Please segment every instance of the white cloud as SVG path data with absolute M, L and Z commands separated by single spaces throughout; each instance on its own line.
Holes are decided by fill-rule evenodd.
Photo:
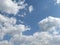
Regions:
M 33 6 L 31 4 L 29 7 L 29 12 L 32 12 L 33 10 Z
M 60 28 L 59 26 L 60 26 L 60 18 L 52 17 L 50 16 L 45 19 L 43 19 L 42 21 L 39 22 L 39 25 L 42 26 L 42 28 L 44 28 L 45 31 L 42 30 L 42 32 L 37 32 L 32 35 L 29 36 L 26 36 L 26 35 L 20 35 L 20 34 L 18 34 L 13 36 L 10 41 L 13 44 L 18 42 L 20 45 L 60 45 L 60 34 L 57 34 L 57 33 L 60 33 L 57 31 L 58 28 Z M 47 31 L 52 29 L 53 30 L 52 33 L 50 31 Z M 55 27 L 55 29 L 52 29 L 52 27 Z M 57 29 L 56 29 L 57 28 Z
M 23 36 L 15 35 L 10 41 L 13 43 L 11 44 L 19 42 L 20 44 L 21 45 L 59 45 L 60 43 L 60 35 L 55 36 L 50 34 L 51 33 L 45 32 L 40 32 L 42 33 L 38 32 L 36 34 L 35 32 L 33 36 L 27 36 L 21 35 Z
M 52 17 L 50 16 L 40 21 L 39 24 L 40 28 L 42 28 L 41 32 L 37 32 L 32 35 L 29 36 L 23 35 L 23 32 L 27 30 L 30 30 L 31 28 L 22 24 L 18 24 L 20 25 L 16 24 L 17 20 L 17 19 L 12 17 L 10 18 L 1 14 L 0 15 L 0 45 L 14 45 L 15 43 L 21 45 L 60 45 L 60 33 L 59 35 L 60 29 L 60 18 Z M 15 3 L 17 2 L 12 2 L 12 0 L 0 0 L 0 11 L 3 12 L 11 14 L 16 14 L 19 10 L 20 9 L 26 8 L 24 7 L 28 4 L 24 4 L 25 0 L 24 0 L 21 2 Z M 5 40 L 3 39 L 6 34 L 10 34 L 12 36 L 9 41 L 7 40 Z M 32 4 L 29 8 L 29 12 L 31 12 L 33 9 Z M 18 4 L 22 5 L 23 6 L 18 6 Z M 57 0 L 58 2 L 59 4 L 59 1 Z M 20 1 L 21 1 L 22 0 L 20 0 Z
M 17 14 L 19 10 L 20 9 L 24 9 L 25 7 L 26 5 L 27 7 L 27 4 L 23 4 L 23 2 L 21 6 L 18 6 L 18 3 L 14 2 L 11 0 L 0 0 L 0 11 L 3 12 L 10 14 Z
M 2 39 L 2 41 L 0 41 L 0 43 L 1 45 L 14 45 L 15 43 L 20 45 L 59 45 L 60 44 L 60 34 L 58 34 L 60 30 L 59 29 L 60 29 L 60 18 L 52 17 L 50 16 L 46 18 L 39 22 L 39 25 L 44 29 L 41 32 L 36 32 L 36 33 L 34 33 L 33 35 L 27 36 L 26 35 L 23 35 L 23 32 L 29 29 L 30 30 L 30 28 L 28 28 L 28 26 L 25 26 L 25 25 L 20 24 L 18 25 L 16 24 L 16 19 L 15 18 L 9 18 L 0 14 L 0 16 L 1 18 L 0 18 L 0 30 L 2 30 L 0 31 L 0 34 L 2 34 L 0 37 L 0 39 Z M 12 36 L 11 39 L 8 41 L 7 40 L 3 40 L 3 38 L 1 38 L 1 36 L 4 37 L 4 35 L 6 35 L 8 33 L 8 34 L 11 34 Z M 52 33 L 49 31 L 52 30 Z M 54 29 L 52 27 L 54 27 Z M 14 22 L 12 23 L 12 22 Z M 2 31 L 2 33 L 1 32 Z M 3 24 L 2 24 L 3 23 Z M 3 33 L 3 34 L 2 34 Z
M 60 2 L 60 0 L 56 0 L 56 3 L 59 4 Z
M 49 31 L 50 29 L 50 31 L 54 30 L 58 28 L 60 28 L 60 18 L 53 17 L 49 16 L 49 17 L 39 22 L 40 27 L 44 30 L 47 31 L 45 30 Z
M 5 40 L 6 41 L 0 41 L 0 45 L 12 45 L 12 44 Z
M 54 0 L 55 4 L 60 4 L 60 0 Z
M 10 41 L 13 43 L 17 41 L 18 42 L 21 44 L 19 45 L 59 45 L 60 43 L 60 35 L 55 33 L 59 31 L 56 30 L 59 28 L 60 28 L 59 25 L 60 27 L 60 18 L 53 17 L 49 16 L 48 18 L 44 19 L 43 20 L 39 22 L 39 26 L 40 24 L 45 31 L 42 30 L 42 32 L 37 32 L 30 36 L 23 35 L 19 36 L 21 35 L 16 35 L 13 37 L 12 38 Z M 52 32 L 52 33 L 49 31 L 47 30 L 52 30 L 50 29 L 54 30 Z M 52 29 L 52 27 L 56 27 L 53 29 Z M 21 40 L 19 40 L 19 39 L 20 39 Z M 57 29 L 56 29 L 56 28 L 57 28 Z
M 29 30 L 29 28 L 22 24 L 17 25 L 16 23 L 16 19 L 14 18 L 9 18 L 4 16 L 0 14 L 0 35 L 1 33 L 0 39 L 7 33 L 9 33 L 13 35 L 16 34 L 22 33 L 24 31 Z

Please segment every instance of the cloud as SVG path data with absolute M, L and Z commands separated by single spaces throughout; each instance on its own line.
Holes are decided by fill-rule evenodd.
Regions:
M 54 36 L 56 35 L 51 35 L 50 33 L 46 32 L 36 32 L 36 34 L 35 32 L 33 36 L 23 36 L 25 35 L 22 36 L 16 35 L 10 40 L 12 43 L 13 44 L 18 42 L 20 45 L 59 45 L 60 43 L 60 35 Z
M 60 44 L 60 34 L 58 34 L 60 32 L 57 30 L 58 28 L 60 28 L 59 26 L 60 26 L 60 18 L 52 17 L 50 16 L 40 21 L 39 24 L 40 26 L 42 26 L 43 29 L 46 30 L 44 31 L 43 30 L 41 32 L 36 32 L 36 33 L 34 33 L 33 35 L 27 36 L 26 35 L 20 35 L 20 34 L 18 34 L 13 36 L 10 41 L 13 44 L 18 42 L 20 45 L 59 45 Z M 56 27 L 53 30 L 52 27 Z M 48 31 L 52 29 L 52 32 Z M 57 28 L 57 29 L 56 28 Z M 56 33 L 57 32 L 57 33 Z
M 39 22 L 40 27 L 44 30 L 47 31 L 51 30 L 49 31 L 54 30 L 56 30 L 54 29 L 60 28 L 60 18 L 53 17 L 49 16 L 49 17 Z
M 27 5 L 28 4 L 23 4 L 23 2 L 18 2 L 21 3 L 22 3 L 20 7 L 18 4 L 19 3 L 14 2 L 11 0 L 0 0 L 0 11 L 4 13 L 4 12 L 10 14 L 17 14 L 18 13 L 20 9 L 24 9 Z
M 59 31 L 60 27 L 60 18 L 52 17 L 50 16 L 40 21 L 39 24 L 42 28 L 42 31 L 40 32 L 36 32 L 32 35 L 29 36 L 23 35 L 23 32 L 27 30 L 30 30 L 30 28 L 27 28 L 29 27 L 22 24 L 17 25 L 16 23 L 16 19 L 12 17 L 10 18 L 7 17 L 0 14 L 0 36 L 1 34 L 0 39 L 1 40 L 3 41 L 0 41 L 0 44 L 3 45 L 15 45 L 13 44 L 22 45 L 59 45 L 60 43 L 60 34 L 59 33 L 60 29 Z M 3 39 L 6 34 L 10 34 L 12 36 L 9 41 L 5 40 L 3 40 Z M 13 23 L 12 24 L 12 22 L 13 22 Z
M 60 0 L 54 0 L 56 4 L 60 4 Z
M 10 17 L 10 18 L 5 15 L 5 16 L 1 14 L 0 15 L 0 45 L 16 45 L 14 44 L 19 45 L 60 45 L 60 32 L 59 34 L 60 30 L 60 18 L 53 17 L 51 16 L 47 17 L 44 19 L 40 21 L 39 20 L 39 24 L 40 28 L 42 28 L 40 32 L 36 32 L 32 35 L 26 36 L 28 35 L 23 35 L 23 32 L 29 30 L 31 30 L 31 28 L 23 24 L 17 24 L 17 19 L 13 17 Z M 14 1 L 14 2 L 11 0 L 0 0 L 0 11 L 3 12 L 10 14 L 18 14 L 16 13 L 20 10 L 18 9 L 24 9 L 27 4 L 24 4 L 25 0 L 22 1 L 20 0 L 18 3 Z M 4 40 L 4 36 L 7 34 L 8 34 L 12 36 L 9 40 L 8 42 L 8 39 Z M 29 8 L 29 12 L 31 12 L 33 10 L 33 6 L 31 5 Z M 59 0 L 57 0 L 57 1 L 58 1 Z M 21 2 L 20 3 L 20 1 L 21 1 Z M 18 4 L 19 4 L 19 5 L 18 6 Z
M 33 10 L 33 6 L 31 4 L 29 7 L 29 12 L 32 12 Z
M 1 33 L 0 40 L 3 36 L 4 37 L 5 34 L 10 33 L 12 35 L 22 33 L 24 31 L 29 30 L 28 26 L 26 26 L 22 24 L 17 25 L 16 23 L 16 19 L 14 18 L 9 18 L 0 14 L 0 35 Z
M 0 45 L 13 45 L 7 41 L 0 41 Z
M 55 3 L 59 4 L 60 2 L 60 0 L 56 0 L 58 1 Z

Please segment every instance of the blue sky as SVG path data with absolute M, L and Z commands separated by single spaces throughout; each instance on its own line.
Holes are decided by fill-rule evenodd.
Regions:
M 60 0 L 0 0 L 0 45 L 59 45 L 60 43 Z
M 60 17 L 60 6 L 56 4 L 56 6 L 54 0 L 38 0 L 38 1 L 37 0 L 29 0 L 28 1 L 26 0 L 26 1 L 29 5 L 33 5 L 34 9 L 31 13 L 28 13 L 26 17 L 25 16 L 23 20 L 24 20 L 25 23 L 31 26 L 31 30 L 30 31 L 26 31 L 26 33 L 23 34 L 29 33 L 28 34 L 31 34 L 34 33 L 35 31 L 41 31 L 39 30 L 39 27 L 37 22 L 39 22 L 41 20 L 49 16 Z M 31 31 L 31 30 L 33 30 Z

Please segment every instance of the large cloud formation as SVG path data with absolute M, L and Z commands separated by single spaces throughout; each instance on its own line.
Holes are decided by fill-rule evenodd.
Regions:
M 17 25 L 16 23 L 16 19 L 14 18 L 9 18 L 4 16 L 0 14 L 0 40 L 4 40 L 3 39 L 6 34 L 10 34 L 11 36 L 18 35 L 16 34 L 22 35 L 22 31 L 23 32 L 29 29 L 28 27 L 22 24 Z M 8 43 L 8 41 L 0 41 L 0 43 L 4 43 L 0 45 L 5 45 L 5 43 L 5 42 Z M 10 45 L 8 44 L 6 44 L 6 45 Z M 19 38 L 20 38 L 20 37 L 19 36 Z
M 4 41 L 0 41 L 0 44 L 3 45 L 15 45 L 13 44 L 20 45 L 59 45 L 60 43 L 60 37 L 59 33 L 60 29 L 59 31 L 60 27 L 60 18 L 57 18 L 49 16 L 50 17 L 46 18 L 39 22 L 40 28 L 41 26 L 43 30 L 41 32 L 37 32 L 30 36 L 23 35 L 22 32 L 26 31 L 27 27 L 26 26 L 21 24 L 19 25 L 16 24 L 16 19 L 12 18 L 10 18 L 0 15 L 1 19 L 0 20 L 0 31 L 1 29 L 0 33 L 1 37 L 0 35 L 0 40 L 2 40 Z M 12 37 L 8 42 L 7 40 L 3 40 L 3 39 L 4 35 L 8 34 L 12 35 Z M 13 23 L 12 24 L 12 22 L 13 22 Z
M 30 36 L 22 35 L 15 35 L 11 38 L 10 43 L 11 41 L 13 45 L 13 43 L 17 43 L 17 42 L 21 45 L 60 45 L 60 33 L 59 35 L 60 29 L 60 18 L 52 17 L 50 16 L 46 18 L 39 22 L 40 28 L 41 26 L 43 30 L 41 32 L 37 32 Z
M 60 18 L 52 17 L 50 16 L 40 21 L 39 21 L 39 26 L 40 26 L 40 28 L 42 28 L 42 30 L 40 32 L 37 32 L 32 35 L 29 36 L 23 35 L 23 32 L 27 30 L 30 30 L 30 28 L 28 28 L 29 27 L 23 24 L 17 24 L 17 19 L 13 17 L 9 17 L 5 15 L 5 16 L 1 14 L 0 14 L 0 45 L 60 45 L 60 33 L 59 32 L 60 32 Z M 25 8 L 25 4 L 24 4 L 24 1 L 23 1 L 21 3 L 19 2 L 19 3 L 16 2 L 13 2 L 12 0 L 0 0 L 0 10 L 1 12 L 9 13 L 9 14 L 17 14 L 18 11 L 19 11 L 19 9 L 22 9 Z M 4 39 L 7 34 L 9 34 L 10 39 L 8 40 L 8 39 Z M 21 4 L 21 6 L 19 6 L 18 4 Z M 32 9 L 30 8 L 30 12 Z M 22 7 L 21 6 L 22 6 Z M 11 36 L 11 37 L 10 36 Z
M 50 16 L 46 18 L 39 22 L 40 27 L 41 26 L 43 30 L 41 32 L 37 32 L 30 36 L 22 35 L 15 35 L 11 38 L 10 42 L 12 42 L 12 44 L 17 43 L 19 43 L 21 45 L 60 45 L 60 33 L 59 35 L 60 29 L 60 18 L 52 17 Z

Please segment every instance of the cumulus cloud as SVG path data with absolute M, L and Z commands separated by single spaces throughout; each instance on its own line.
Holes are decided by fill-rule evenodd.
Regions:
M 55 35 L 51 35 L 50 33 L 47 32 L 36 32 L 36 33 L 35 32 L 33 36 L 24 36 L 24 35 L 22 36 L 19 35 L 17 36 L 16 34 L 10 41 L 12 42 L 12 44 L 19 42 L 20 45 L 59 45 L 60 44 L 60 35 L 55 36 Z M 19 36 L 20 36 L 20 37 Z
M 30 28 L 28 28 L 28 26 L 25 26 L 26 25 L 20 24 L 18 25 L 16 24 L 16 19 L 12 17 L 11 18 L 9 18 L 0 14 L 0 40 L 3 40 L 3 41 L 0 41 L 0 45 L 12 45 L 12 44 L 14 45 L 12 42 L 13 40 L 8 42 L 7 40 L 5 41 L 5 40 L 3 40 L 4 37 L 7 34 L 9 34 L 13 37 L 15 36 L 14 40 L 16 40 L 15 38 L 18 37 L 18 36 L 15 35 L 22 35 L 22 32 L 26 31 L 26 30 L 30 30 Z M 20 41 L 19 39 L 20 39 L 20 37 L 19 38 L 17 38 L 19 40 L 18 42 Z M 17 42 L 17 41 L 16 42 Z
M 24 31 L 28 29 L 28 27 L 22 24 L 17 25 L 16 23 L 16 19 L 14 18 L 9 18 L 4 16 L 0 14 L 0 32 L 1 36 L 0 37 L 4 35 L 7 33 L 14 34 L 12 35 L 22 33 Z M 0 39 L 1 39 L 2 38 L 0 38 Z
M 47 30 L 54 30 L 58 28 L 60 28 L 60 18 L 57 18 L 49 16 L 49 17 L 39 22 L 39 23 L 42 28 L 42 29 L 46 31 Z
M 32 35 L 27 36 L 22 34 L 24 33 L 22 32 L 32 29 L 27 26 L 23 24 L 17 24 L 17 19 L 13 17 L 7 17 L 5 14 L 5 16 L 1 14 L 0 15 L 0 45 L 60 45 L 60 32 L 59 34 L 60 30 L 60 18 L 58 18 L 50 16 L 40 21 L 39 20 L 39 24 L 40 28 L 42 28 L 41 32 L 36 32 Z M 18 14 L 16 13 L 20 10 L 18 9 L 24 9 L 27 4 L 24 4 L 25 0 L 22 1 L 20 0 L 19 1 L 18 3 L 14 1 L 10 0 L 0 0 L 0 11 L 3 12 L 10 14 Z M 6 40 L 4 40 L 4 37 L 7 33 L 8 34 L 12 36 L 8 42 L 8 39 Z M 29 8 L 29 12 L 31 12 L 33 10 L 33 6 L 31 5 Z M 60 2 L 58 0 L 56 1 Z
M 21 45 L 59 45 L 60 43 L 60 34 L 59 33 L 60 29 L 59 31 L 60 27 L 60 18 L 52 17 L 50 16 L 40 21 L 39 24 L 41 26 L 42 30 L 41 32 L 37 32 L 32 35 L 29 36 L 23 35 L 23 32 L 27 30 L 30 30 L 30 28 L 27 28 L 29 27 L 22 24 L 17 25 L 16 23 L 16 19 L 12 17 L 10 18 L 7 17 L 0 14 L 0 36 L 1 34 L 0 39 L 1 40 L 3 41 L 0 41 L 0 44 L 3 45 L 16 45 L 14 44 Z M 12 36 L 9 41 L 5 40 L 3 40 L 3 38 L 6 34 L 10 34 Z M 12 24 L 12 22 L 13 22 L 13 23 Z
M 26 35 L 20 35 L 20 34 L 14 35 L 11 39 L 10 41 L 13 44 L 18 42 L 20 45 L 59 45 L 60 44 L 60 34 L 56 34 L 60 32 L 58 31 L 60 27 L 59 26 L 60 26 L 60 18 L 52 17 L 50 16 L 40 21 L 39 24 L 43 29 L 41 32 L 37 32 L 33 34 L 34 35 L 26 36 Z M 56 27 L 53 29 L 53 27 Z M 49 30 L 52 30 L 52 31 L 49 31 Z M 44 32 L 43 30 L 45 30 Z M 56 28 L 58 28 L 56 29 Z M 51 32 L 53 32 L 51 33 Z M 58 32 L 56 33 L 56 32 Z M 57 29 L 58 29 L 58 30 Z
M 4 13 L 4 12 L 10 14 L 17 14 L 19 10 L 20 9 L 24 9 L 27 5 L 28 4 L 23 4 L 23 2 L 19 2 L 19 3 L 14 2 L 11 0 L 0 0 L 0 11 Z M 17 4 L 22 3 L 20 6 Z

